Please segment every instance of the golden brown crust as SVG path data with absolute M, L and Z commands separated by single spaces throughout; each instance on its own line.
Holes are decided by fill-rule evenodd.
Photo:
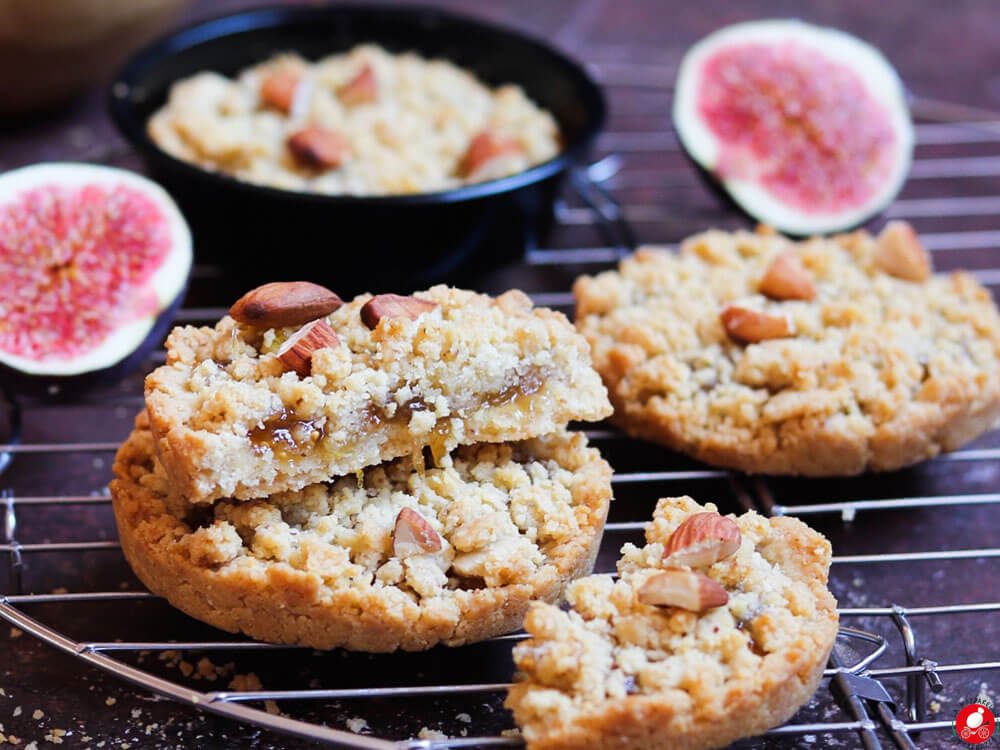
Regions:
M 152 441 L 145 414 L 141 414 L 136 429 L 117 454 L 111 491 L 123 552 L 138 577 L 150 588 L 190 615 L 222 629 L 273 642 L 299 644 L 325 649 L 339 647 L 365 651 L 420 650 L 439 644 L 456 646 L 516 630 L 531 600 L 560 601 L 566 583 L 590 571 L 599 546 L 610 497 L 610 468 L 580 435 L 559 434 L 521 444 L 464 449 L 471 468 L 480 449 L 509 474 L 517 471 L 516 453 L 529 465 L 534 455 L 543 463 L 532 468 L 536 482 L 545 464 L 553 474 L 572 476 L 564 490 L 572 505 L 568 518 L 542 517 L 542 523 L 569 523 L 566 537 L 545 546 L 543 557 L 518 581 L 518 569 L 505 570 L 500 562 L 483 575 L 509 576 L 510 582 L 464 589 L 443 587 L 422 597 L 404 582 L 392 583 L 385 572 L 396 561 L 384 559 L 391 553 L 369 550 L 382 564 L 373 580 L 374 563 L 360 577 L 344 549 L 318 543 L 301 519 L 309 502 L 298 503 L 298 492 L 265 501 L 215 504 L 215 523 L 197 522 L 187 514 L 202 512 L 172 498 L 166 491 L 168 480 L 152 456 Z M 365 484 L 398 483 L 407 471 L 396 463 L 395 468 L 376 467 L 365 474 Z M 462 492 L 461 483 L 451 474 L 427 470 L 434 481 L 441 481 L 442 491 Z M 301 550 L 274 552 L 290 536 L 282 518 L 298 529 L 290 534 Z M 257 513 L 256 537 L 250 540 L 249 516 Z M 465 544 L 455 529 L 448 540 L 458 548 Z M 397 490 L 379 495 L 397 497 L 407 491 L 405 481 Z M 452 514 L 458 512 L 454 499 L 441 504 Z M 312 489 L 315 497 L 326 498 L 326 486 Z M 301 558 L 306 554 L 317 557 L 317 564 Z M 332 577 L 339 566 L 342 578 Z M 540 540 L 545 531 L 534 530 Z M 381 532 L 368 530 L 375 539 Z
M 533 605 L 524 625 L 533 638 L 515 648 L 515 658 L 520 674 L 507 700 L 531 750 L 566 750 L 583 747 L 647 750 L 669 747 L 690 750 L 725 746 L 739 738 L 758 734 L 787 720 L 811 697 L 820 680 L 838 628 L 836 603 L 826 587 L 831 548 L 824 538 L 793 518 L 764 519 L 749 513 L 736 520 L 743 532 L 743 545 L 734 557 L 701 570 L 730 590 L 730 603 L 700 615 L 669 608 L 657 609 L 640 603 L 634 592 L 660 568 L 664 542 L 685 517 L 705 510 L 688 498 L 661 499 L 642 550 L 626 544 L 619 567 L 621 581 L 595 576 L 572 583 L 567 594 L 574 609 L 568 614 L 546 604 Z
M 576 280 L 577 325 L 591 344 L 596 366 L 609 389 L 617 423 L 634 436 L 652 440 L 711 464 L 757 473 L 831 476 L 893 470 L 954 449 L 995 426 L 1000 416 L 1000 317 L 989 293 L 967 274 L 938 275 L 917 284 L 882 273 L 875 262 L 875 241 L 866 233 L 794 243 L 780 236 L 710 231 L 686 240 L 678 254 L 644 248 L 622 262 L 618 270 Z M 796 334 L 746 345 L 726 335 L 719 312 L 732 302 L 788 317 Z M 818 289 L 814 299 L 773 301 L 758 294 L 760 280 L 775 257 L 790 252 L 801 258 Z

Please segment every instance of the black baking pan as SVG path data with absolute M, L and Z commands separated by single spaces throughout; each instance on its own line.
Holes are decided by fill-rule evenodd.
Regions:
M 519 257 L 543 238 L 553 218 L 553 204 L 569 168 L 583 157 L 603 124 L 607 108 L 601 91 L 582 67 L 548 45 L 502 27 L 436 9 L 338 4 L 321 6 L 262 9 L 218 18 L 177 31 L 138 53 L 115 78 L 110 91 L 110 113 L 121 132 L 143 157 L 150 173 L 173 194 L 191 224 L 199 261 L 222 264 L 230 274 L 259 279 L 305 278 L 327 283 L 339 292 L 407 290 L 442 280 L 454 280 Z M 177 160 L 158 148 L 146 134 L 147 119 L 164 103 L 171 83 L 206 69 L 230 76 L 279 52 L 294 51 L 311 60 L 344 50 L 369 41 L 395 52 L 414 51 L 424 56 L 448 59 L 491 85 L 515 83 L 558 120 L 565 144 L 558 157 L 513 176 L 441 192 L 387 197 L 331 196 L 281 190 L 251 184 Z

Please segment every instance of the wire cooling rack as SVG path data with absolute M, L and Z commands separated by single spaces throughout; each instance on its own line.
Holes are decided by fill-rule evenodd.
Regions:
M 1000 670 L 1000 601 L 994 579 L 1000 547 L 978 546 L 997 537 L 996 505 L 1000 504 L 1000 443 L 994 437 L 898 474 L 831 481 L 753 478 L 705 467 L 600 426 L 587 434 L 616 467 L 614 501 L 597 570 L 611 573 L 621 543 L 639 540 L 658 496 L 682 494 L 717 503 L 724 512 L 754 509 L 764 514 L 801 516 L 833 539 L 836 550 L 830 583 L 841 602 L 842 629 L 817 697 L 789 723 L 740 746 L 805 747 L 812 744 L 910 748 L 948 741 L 957 707 L 989 692 L 987 680 Z M 107 582 L 126 575 L 105 493 L 32 494 L 21 489 L 30 473 L 58 474 L 73 461 L 87 456 L 106 471 L 118 440 L 86 442 L 15 442 L 0 446 L 0 469 L 28 461 L 25 471 L 10 471 L 0 480 L 4 535 L 0 550 L 7 558 L 0 617 L 51 646 L 158 695 L 229 718 L 340 747 L 387 750 L 519 746 L 520 738 L 501 731 L 513 726 L 500 707 L 511 673 L 509 649 L 523 634 L 513 634 L 459 649 L 378 656 L 333 652 L 327 654 L 248 641 L 194 623 L 130 580 L 124 590 Z M 523 266 L 485 280 L 484 287 L 523 286 L 537 303 L 570 311 L 569 284 L 577 274 L 611 266 L 633 245 L 633 234 L 679 239 L 708 225 L 734 226 L 738 219 L 705 197 L 677 150 L 676 139 L 664 120 L 653 118 L 655 129 L 615 129 L 601 139 L 602 159 L 572 175 L 575 197 L 559 207 L 559 235 L 571 246 L 530 251 Z M 1000 287 L 1000 268 L 993 265 L 1000 238 L 1000 119 L 983 119 L 983 113 L 917 99 L 914 114 L 959 121 L 917 123 L 918 149 L 907 190 L 886 216 L 914 220 L 939 269 L 967 264 L 984 285 Z M 255 671 L 264 676 L 264 689 L 207 689 L 168 668 L 186 657 L 192 662 L 204 657 L 237 661 L 228 673 Z M 664 101 L 672 72 L 664 67 L 611 63 L 594 68 L 609 90 L 639 88 Z M 77 407 L 95 410 L 95 420 L 141 408 L 140 380 L 134 379 L 122 390 L 77 399 Z M 210 323 L 225 313 L 222 307 L 183 308 L 179 322 Z M 939 541 L 950 524 L 968 530 L 969 545 L 941 550 Z M 447 731 L 449 738 L 413 738 L 424 724 Z M 199 265 L 194 276 L 212 283 L 222 269 Z M 8 410 L 8 433 L 20 435 L 19 410 Z M 932 592 L 936 599 L 896 597 L 892 590 Z M 27 402 L 26 423 L 45 407 Z M 914 585 L 943 575 L 947 581 L 938 587 Z M 875 552 L 866 550 L 875 527 L 880 531 Z M 351 713 L 364 720 L 349 731 Z M 104 159 L 129 158 L 116 150 Z M 104 535 L 80 537 L 98 528 Z

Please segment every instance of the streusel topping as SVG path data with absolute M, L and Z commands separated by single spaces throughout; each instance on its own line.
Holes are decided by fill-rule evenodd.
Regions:
M 578 327 L 592 345 L 596 368 L 602 373 L 616 407 L 616 419 L 632 430 L 704 459 L 749 470 L 801 473 L 855 473 L 865 468 L 888 469 L 952 448 L 992 425 L 1000 384 L 1000 317 L 989 293 L 966 273 L 936 275 L 923 282 L 906 281 L 881 271 L 875 263 L 876 241 L 865 232 L 795 242 L 774 234 L 709 231 L 686 240 L 677 254 L 649 247 L 622 261 L 618 270 L 579 279 L 575 286 Z M 765 272 L 782 252 L 797 255 L 816 287 L 812 300 L 772 300 L 757 291 Z M 728 304 L 765 313 L 788 324 L 788 334 L 749 343 L 727 333 L 721 314 Z M 845 453 L 844 465 L 836 468 L 806 454 L 810 439 Z

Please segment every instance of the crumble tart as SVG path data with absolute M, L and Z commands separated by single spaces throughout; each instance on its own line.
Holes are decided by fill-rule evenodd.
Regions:
M 447 60 L 429 60 L 412 53 L 394 54 L 370 43 L 314 62 L 292 54 L 278 55 L 229 78 L 214 72 L 201 72 L 172 84 L 166 104 L 151 117 L 146 128 L 152 140 L 170 155 L 203 168 L 223 172 L 244 181 L 283 189 L 324 194 L 373 195 L 413 194 L 445 190 L 517 173 L 555 157 L 561 148 L 559 126 L 552 115 L 535 104 L 520 86 L 508 84 L 492 88 Z
M 192 506 L 169 491 L 169 479 L 156 458 L 145 411 L 116 456 L 111 494 L 123 552 L 144 585 L 189 615 L 220 628 L 272 642 L 379 652 L 426 649 L 438 644 L 461 645 L 517 630 L 531 600 L 560 601 L 566 582 L 590 572 L 598 549 L 611 495 L 611 469 L 581 433 L 561 432 L 522 442 L 460 447 L 434 467 L 416 468 L 409 456 L 329 482 L 257 500 Z
M 865 232 L 796 242 L 763 230 L 756 233 L 710 231 L 685 240 L 678 253 L 647 247 L 622 261 L 618 270 L 576 280 L 577 326 L 591 344 L 595 363 L 609 389 L 617 423 L 633 435 L 656 441 L 708 463 L 757 473 L 835 476 L 896 469 L 959 447 L 995 426 L 1000 412 L 1000 317 L 989 292 L 966 273 L 931 274 L 929 259 L 908 225 L 893 222 L 876 238 Z
M 257 498 L 341 476 L 402 455 L 419 454 L 428 445 L 438 457 L 457 445 L 525 439 L 557 431 L 573 420 L 600 420 L 611 411 L 602 381 L 592 367 L 588 345 L 562 314 L 533 306 L 524 293 L 512 291 L 495 298 L 439 285 L 409 298 L 363 295 L 320 319 L 330 345 L 311 353 L 309 376 L 289 368 L 281 358 L 282 344 L 297 334 L 295 328 L 259 330 L 226 317 L 213 328 L 177 327 L 167 340 L 167 363 L 146 377 L 145 396 L 158 454 L 176 492 L 196 504 L 224 497 Z M 415 316 L 396 315 L 397 304 L 373 317 L 368 315 L 382 298 L 418 306 Z
M 723 747 L 741 737 L 756 735 L 787 720 L 812 696 L 821 678 L 838 629 L 836 602 L 826 587 L 831 555 L 829 541 L 796 519 L 785 517 L 767 519 L 751 512 L 737 518 L 714 515 L 715 505 L 702 506 L 687 497 L 661 499 L 646 532 L 646 546 L 624 545 L 618 567 L 620 577 L 591 576 L 572 583 L 567 590 L 570 612 L 541 602 L 532 606 L 524 623 L 531 638 L 513 649 L 518 675 L 506 701 L 523 733 L 529 750 L 553 750 L 590 747 L 642 750 L 667 747 L 678 750 Z M 734 554 L 696 570 L 664 558 L 676 529 L 706 512 L 737 527 L 742 539 Z M 646 603 L 651 583 L 668 573 L 705 578 L 727 596 L 725 603 L 697 612 Z

